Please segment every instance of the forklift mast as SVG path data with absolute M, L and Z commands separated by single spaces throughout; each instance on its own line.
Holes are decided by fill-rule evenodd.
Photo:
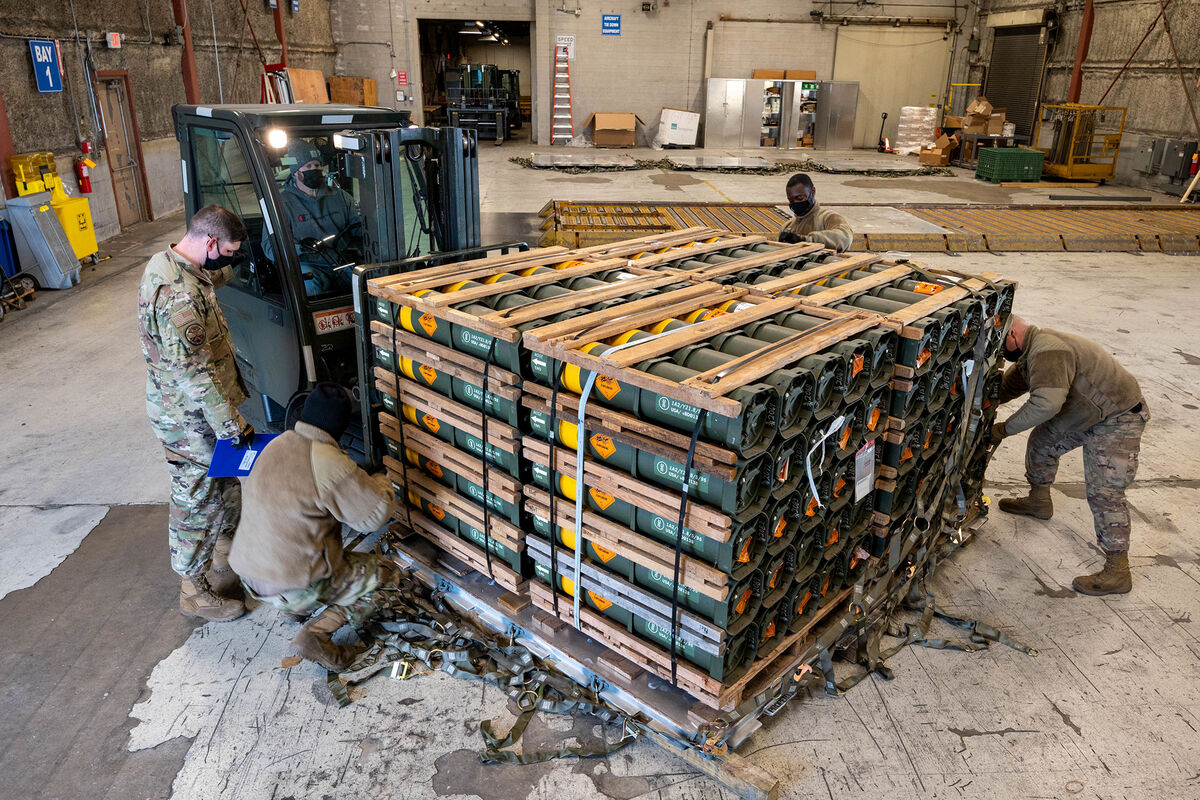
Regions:
M 409 112 L 339 105 L 178 105 L 173 108 L 176 133 L 180 145 L 186 216 L 214 202 L 241 217 L 249 233 L 231 281 L 216 292 L 228 322 L 240 371 L 250 391 L 241 413 L 261 430 L 282 430 L 296 414 L 314 383 L 331 380 L 348 388 L 358 399 L 369 398 L 371 380 L 363 361 L 363 337 L 369 345 L 369 323 L 355 312 L 354 284 L 366 265 L 372 277 L 424 265 L 422 258 L 480 249 L 480 227 L 476 140 L 474 132 L 451 128 L 420 128 L 411 124 Z M 325 169 L 323 184 L 304 190 L 299 160 L 311 156 Z M 357 436 L 369 439 L 367 419 Z

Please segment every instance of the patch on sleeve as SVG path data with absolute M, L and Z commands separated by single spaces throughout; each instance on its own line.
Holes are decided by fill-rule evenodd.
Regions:
M 187 325 L 183 332 L 184 337 L 188 344 L 194 347 L 198 347 L 202 345 L 206 342 L 206 331 L 203 325 L 197 322 Z

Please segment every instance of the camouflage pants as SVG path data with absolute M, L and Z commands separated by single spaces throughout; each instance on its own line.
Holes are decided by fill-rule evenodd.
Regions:
M 171 480 L 168 533 L 172 569 L 181 576 L 195 576 L 203 573 L 210 565 L 214 545 L 219 537 L 233 537 L 240 518 L 241 498 L 241 486 L 237 478 L 208 478 L 205 466 L 168 455 L 168 464 Z
M 273 606 L 283 612 L 309 615 L 324 605 L 339 606 L 345 611 L 350 625 L 359 627 L 385 604 L 388 590 L 397 588 L 400 569 L 391 561 L 379 555 L 370 553 L 348 552 L 344 556 L 347 568 L 342 572 L 319 580 L 304 588 L 287 591 L 279 595 L 260 596 L 244 583 L 246 590 L 254 597 Z
M 1082 445 L 1087 500 L 1093 514 L 1097 540 L 1102 549 L 1109 552 L 1123 552 L 1129 549 L 1130 519 L 1125 492 L 1137 473 L 1141 436 L 1150 415 L 1144 400 L 1140 411 L 1123 413 L 1098 424 L 1084 432 L 1066 433 L 1050 429 L 1045 424 L 1035 427 L 1029 436 L 1026 453 L 1026 477 L 1032 487 L 1049 487 L 1054 482 L 1061 456 Z

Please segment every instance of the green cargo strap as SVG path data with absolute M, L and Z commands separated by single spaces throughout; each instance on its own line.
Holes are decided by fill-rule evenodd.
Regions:
M 612 742 L 605 742 L 595 747 L 575 746 L 565 746 L 551 750 L 515 752 L 507 749 L 519 741 L 536 710 L 530 709 L 522 712 L 505 737 L 499 738 L 493 733 L 492 724 L 488 719 L 480 723 L 480 731 L 485 743 L 485 749 L 479 754 L 480 760 L 483 764 L 494 763 L 527 764 L 538 763 L 564 757 L 592 757 L 608 755 L 618 751 L 635 740 L 640 732 L 627 721 L 623 724 L 622 738 Z

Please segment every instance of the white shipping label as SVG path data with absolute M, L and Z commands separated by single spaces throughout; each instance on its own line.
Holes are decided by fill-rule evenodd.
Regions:
M 855 458 L 855 502 L 859 501 L 866 497 L 874 488 L 875 468 L 875 441 L 873 438 L 857 451 Z
M 255 450 L 248 450 L 243 456 L 239 465 L 239 471 L 249 471 L 251 468 L 258 454 Z

